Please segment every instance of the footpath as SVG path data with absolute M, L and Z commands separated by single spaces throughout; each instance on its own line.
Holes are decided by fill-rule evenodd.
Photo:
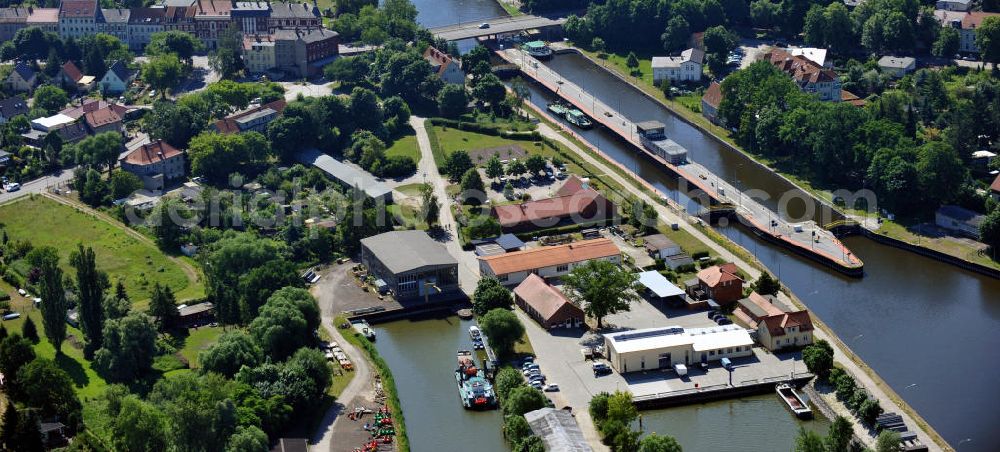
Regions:
M 814 313 L 810 312 L 817 327 L 814 334 L 815 339 L 823 339 L 830 343 L 834 350 L 835 362 L 855 377 L 858 384 L 866 388 L 872 396 L 878 399 L 885 412 L 895 412 L 901 415 L 909 428 L 917 432 L 919 438 L 932 452 L 952 450 L 937 433 L 904 402 L 877 374 L 865 364 Z M 636 186 L 636 181 L 642 181 L 626 168 L 619 168 L 630 174 L 632 178 L 626 178 L 608 166 L 609 158 L 597 159 L 595 155 L 602 155 L 599 151 L 591 146 L 589 152 L 581 148 L 571 140 L 545 123 L 540 123 L 538 131 L 545 137 L 559 142 L 614 180 L 638 197 L 654 207 L 661 219 L 668 223 L 675 223 L 709 247 L 723 259 L 732 262 L 750 278 L 755 279 L 759 277 L 764 266 L 758 261 L 748 262 L 714 241 L 691 223 L 687 218 L 663 205 L 658 199 L 654 199 Z M 847 416 L 852 422 L 856 435 L 866 441 L 869 446 L 874 444 L 874 432 L 865 427 L 854 416 Z M 536 114 L 552 119 L 547 114 L 530 104 Z M 791 296 L 793 302 L 802 308 L 807 308 L 797 297 Z M 587 142 L 579 138 L 580 143 Z

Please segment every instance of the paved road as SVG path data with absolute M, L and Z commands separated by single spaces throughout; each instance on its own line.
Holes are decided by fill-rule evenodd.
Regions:
M 565 17 L 552 18 L 529 15 L 511 17 L 501 17 L 466 23 L 433 28 L 429 30 L 435 37 L 441 38 L 451 41 L 467 39 L 497 34 L 514 33 L 526 30 L 548 27 L 560 26 L 567 21 Z M 488 24 L 488 28 L 481 28 L 482 23 Z
M 49 190 L 63 183 L 69 182 L 73 177 L 73 170 L 76 168 L 70 168 L 30 181 L 23 183 L 20 190 L 13 192 L 5 192 L 0 193 L 0 203 L 6 203 L 30 194 L 40 194 Z

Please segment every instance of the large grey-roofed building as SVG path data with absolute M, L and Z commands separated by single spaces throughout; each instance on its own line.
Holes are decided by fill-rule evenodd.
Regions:
M 369 197 L 377 201 L 382 200 L 387 204 L 392 204 L 392 190 L 369 173 L 355 166 L 346 164 L 316 149 L 309 149 L 298 154 L 299 161 L 304 164 L 311 164 L 322 170 L 345 187 L 358 187 Z
M 586 441 L 578 424 L 572 414 L 566 411 L 547 407 L 529 412 L 524 415 L 533 433 L 542 439 L 546 452 L 592 452 L 591 448 Z
M 452 296 L 458 291 L 458 262 L 446 249 L 443 245 L 433 240 L 424 231 L 408 230 L 387 232 L 361 240 L 362 249 L 361 260 L 370 274 L 383 281 L 398 299 L 422 297 L 426 294 L 433 298 Z

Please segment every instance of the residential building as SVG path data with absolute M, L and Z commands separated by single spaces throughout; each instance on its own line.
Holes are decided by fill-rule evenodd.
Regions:
M 322 16 L 316 0 L 310 4 L 303 2 L 275 2 L 270 4 L 270 13 L 267 19 L 267 30 L 273 31 L 277 29 L 286 28 L 292 29 L 297 28 L 309 29 L 322 27 Z M 245 27 L 243 32 L 247 33 Z
M 702 74 L 702 66 L 705 54 L 703 50 L 694 48 L 690 48 L 682 52 L 680 56 L 668 57 L 654 57 L 652 60 L 653 82 L 657 84 L 666 79 L 672 82 L 697 81 L 701 80 Z
M 547 407 L 525 413 L 524 416 L 533 434 L 541 438 L 545 451 L 572 452 L 593 452 L 584 435 L 574 415 L 568 410 Z
M 27 27 L 27 21 L 32 7 L 24 8 L 13 7 L 11 8 L 0 8 L 0 42 L 10 41 L 20 29 Z
M 814 328 L 808 311 L 796 309 L 781 302 L 776 297 L 771 295 L 763 296 L 753 291 L 748 297 L 739 300 L 734 314 L 751 328 L 757 330 L 757 341 L 767 349 L 773 352 L 786 348 L 797 348 L 813 344 L 813 332 Z
M 496 255 L 479 257 L 480 274 L 484 277 L 490 276 L 495 277 L 504 285 L 511 286 L 519 284 L 531 274 L 535 274 L 544 278 L 553 278 L 568 274 L 572 269 L 594 260 L 604 260 L 617 265 L 622 263 L 621 252 L 611 239 L 602 238 L 580 241 L 562 245 L 542 247 Z
M 734 263 L 727 263 L 720 265 L 716 265 L 703 269 L 697 273 L 696 278 L 685 283 L 688 295 L 698 300 L 710 299 L 721 305 L 732 304 L 742 297 L 743 282 Z
M 59 23 L 59 33 L 60 37 L 67 38 L 72 37 L 78 39 L 99 32 L 99 24 L 103 24 L 103 14 L 100 8 L 98 0 L 63 0 L 60 6 L 58 15 Z
M 70 91 L 74 90 L 86 92 L 93 88 L 96 83 L 95 77 L 84 75 L 80 69 L 71 61 L 67 61 L 60 69 L 59 73 L 54 77 L 53 81 L 65 89 Z
M 232 22 L 237 24 L 244 35 L 250 35 L 268 32 L 268 19 L 272 11 L 272 6 L 269 2 L 263 1 L 234 1 L 232 7 L 230 14 Z
M 22 62 L 17 62 L 9 75 L 4 82 L 6 89 L 18 92 L 32 92 L 39 81 L 37 73 L 26 64 Z
M 972 0 L 937 0 L 935 3 L 935 9 L 941 10 L 952 11 L 957 11 L 966 12 L 970 10 L 972 5 Z
M 277 66 L 275 51 L 275 44 L 273 36 L 269 35 L 264 35 L 256 34 L 252 36 L 245 36 L 243 44 L 244 59 L 245 67 L 248 72 L 257 74 L 262 73 Z
M 999 17 L 1000 13 L 993 13 L 978 11 L 974 12 L 970 12 L 963 16 L 960 24 L 960 39 L 959 52 L 978 53 L 980 52 L 976 43 L 976 30 L 985 18 L 990 17 Z
M 64 144 L 69 144 L 77 142 L 89 136 L 89 135 L 86 125 L 81 122 L 75 122 L 54 130 L 60 137 Z
M 940 227 L 957 233 L 964 236 L 975 239 L 979 239 L 979 228 L 985 216 L 965 208 L 953 205 L 942 205 L 935 213 L 935 224 Z
M 195 21 L 195 16 L 197 9 L 195 5 L 195 0 L 177 0 L 175 1 L 164 1 L 162 5 L 163 13 L 163 18 L 162 23 L 163 27 L 163 31 L 180 31 L 193 35 L 197 35 L 197 29 Z
M 110 107 L 102 108 L 84 113 L 84 120 L 91 134 L 97 134 L 107 132 L 116 132 L 121 133 L 123 129 L 122 124 L 122 118 Z
M 912 57 L 883 56 L 878 61 L 878 65 L 882 72 L 889 74 L 897 78 L 900 78 L 915 71 L 916 69 L 916 59 Z
M 605 334 L 605 350 L 612 367 L 620 373 L 673 368 L 677 364 L 690 365 L 730 358 L 748 357 L 753 355 L 752 347 L 753 341 L 746 329 L 733 325 L 707 328 L 685 328 L 678 326 L 660 327 L 634 330 Z
M 491 208 L 491 215 L 498 220 L 503 231 L 529 231 L 571 224 L 603 224 L 617 216 L 616 206 L 609 200 L 574 176 L 566 181 L 554 197 L 513 204 L 495 206 Z
M 667 237 L 663 234 L 655 234 L 642 237 L 644 247 L 649 255 L 655 259 L 661 259 L 678 254 L 682 253 L 681 247 Z
M 123 61 L 119 60 L 112 64 L 99 83 L 101 93 L 116 94 L 124 93 L 135 77 L 136 72 L 128 68 Z
M 29 9 L 30 14 L 26 23 L 26 27 L 36 27 L 45 32 L 59 33 L 59 28 L 60 20 L 59 16 L 60 8 L 29 8 Z
M 768 53 L 764 54 L 763 58 L 782 71 L 789 75 L 804 92 L 815 94 L 823 101 L 839 102 L 841 98 L 841 86 L 839 77 L 834 71 L 827 69 L 803 56 L 795 56 L 784 50 L 773 47 Z
M 145 144 L 129 153 L 120 161 L 122 169 L 138 176 L 143 182 L 145 189 L 153 191 L 162 191 L 168 182 L 183 177 L 185 173 L 185 162 L 184 153 L 162 140 L 158 140 L 154 142 Z
M 853 105 L 851 106 L 862 107 L 866 105 L 866 101 L 860 98 L 852 92 L 841 89 L 841 101 Z
M 713 81 L 705 92 L 701 100 L 701 105 L 702 115 L 713 123 L 720 124 L 721 120 L 718 116 L 718 110 L 722 100 L 722 96 L 721 85 L 717 82 Z
M 0 124 L 4 124 L 12 118 L 19 115 L 27 115 L 29 111 L 29 108 L 25 99 L 19 96 L 12 96 L 7 98 L 0 100 Z
M 313 148 L 302 151 L 296 157 L 301 163 L 315 166 L 324 172 L 346 189 L 358 188 L 377 203 L 391 204 L 393 200 L 392 190 L 385 184 L 366 171 L 355 165 L 342 162 Z
M 432 46 L 428 46 L 423 55 L 424 59 L 430 64 L 433 72 L 443 81 L 447 83 L 464 85 L 466 77 L 458 62 L 450 56 Z
M 58 113 L 71 117 L 75 120 L 83 117 L 87 113 L 102 109 L 109 108 L 122 119 L 128 119 L 134 115 L 139 109 L 133 106 L 128 106 L 112 103 L 102 100 L 90 98 L 82 98 L 77 105 L 72 104 Z
M 184 305 L 178 306 L 178 325 L 185 327 L 193 327 L 201 325 L 206 325 L 210 322 L 214 321 L 214 305 L 210 302 L 204 302 L 191 305 Z
M 308 77 L 320 73 L 323 67 L 331 61 L 338 54 L 339 44 L 339 34 L 331 30 L 320 28 L 312 29 L 279 29 L 274 31 L 275 49 L 275 61 L 276 67 L 298 77 Z
M 212 50 L 217 48 L 219 35 L 231 25 L 231 11 L 234 3 L 229 0 L 200 0 L 195 3 L 194 23 L 197 37 L 204 43 L 207 49 Z
M 459 293 L 458 262 L 443 245 L 430 238 L 425 232 L 416 230 L 387 232 L 361 240 L 361 261 L 371 276 L 382 281 L 397 299 L 404 299 L 421 297 L 432 298 L 448 298 Z
M 806 47 L 808 48 L 791 48 L 787 51 L 794 56 L 802 56 L 819 65 L 826 68 L 832 68 L 832 59 L 827 59 L 827 49 Z
M 1000 174 L 998 174 L 991 184 L 990 189 L 990 196 L 996 201 L 1000 201 Z
M 113 9 L 101 9 L 101 16 L 105 19 L 97 24 L 97 31 L 114 36 L 127 46 L 129 41 L 128 24 L 129 24 L 130 10 L 123 8 L 115 8 Z
M 223 134 L 229 134 L 253 131 L 266 134 L 268 124 L 281 115 L 287 103 L 283 98 L 267 104 L 254 107 L 249 109 L 226 117 L 217 121 L 213 126 L 216 131 Z
M 166 8 L 141 7 L 141 8 L 131 8 L 128 23 L 128 45 L 130 50 L 141 51 L 149 44 L 152 34 L 165 31 Z
M 44 132 L 51 132 L 67 126 L 76 122 L 77 118 L 73 118 L 60 113 L 47 117 L 36 118 L 36 119 L 30 121 L 31 128 L 37 130 Z
M 558 289 L 550 285 L 542 278 L 536 274 L 531 274 L 513 290 L 515 303 L 527 314 L 546 329 L 579 327 L 584 324 L 585 315 L 582 309 L 574 304 Z

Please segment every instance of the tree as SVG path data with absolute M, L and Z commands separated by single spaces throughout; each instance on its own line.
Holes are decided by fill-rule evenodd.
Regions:
M 503 429 L 504 435 L 507 440 L 512 446 L 516 446 L 529 436 L 533 434 L 530 426 L 527 422 L 524 416 L 517 416 L 511 415 L 505 417 Z
M 112 199 L 116 200 L 126 198 L 136 191 L 143 188 L 143 184 L 140 178 L 131 172 L 120 170 L 115 170 L 112 173 L 108 184 Z M 57 133 L 52 135 L 58 137 Z
M 1000 17 L 996 16 L 990 16 L 985 18 L 975 32 L 976 45 L 980 52 L 984 62 L 988 62 L 996 64 L 1000 63 Z
M 799 427 L 799 432 L 796 438 L 795 452 L 824 452 L 826 451 L 823 439 L 820 435 L 813 431 L 804 429 L 803 427 Z
M 69 98 L 64 90 L 56 86 L 46 84 L 39 87 L 35 90 L 34 97 L 34 102 L 33 106 L 39 108 L 49 115 L 52 115 L 63 109 L 69 102 Z
M 686 45 L 691 33 L 691 29 L 686 19 L 682 16 L 678 15 L 674 15 L 667 23 L 666 29 L 661 36 L 661 41 L 664 49 L 668 52 L 675 52 L 683 49 Z
M 880 432 L 876 440 L 875 452 L 902 452 L 904 449 L 901 442 L 900 434 L 895 431 L 886 429 Z
M 453 84 L 448 84 L 439 91 L 437 98 L 437 103 L 439 112 L 443 117 L 450 118 L 455 118 L 464 113 L 468 104 L 468 97 L 464 86 Z
M 473 164 L 467 152 L 463 150 L 455 150 L 446 157 L 443 168 L 443 172 L 453 181 L 460 181 L 467 172 L 468 170 L 473 168 Z
M 440 203 L 437 197 L 434 193 L 433 186 L 429 182 L 421 185 L 420 189 L 421 195 L 421 209 L 420 214 L 422 219 L 427 225 L 432 226 L 438 222 L 440 211 Z
M 217 49 L 209 55 L 209 64 L 211 68 L 220 74 L 222 78 L 231 79 L 243 69 L 242 52 L 242 33 L 237 25 L 234 21 L 224 30 L 219 33 Z
M 260 429 L 254 426 L 238 426 L 234 434 L 230 437 L 226 448 L 226 452 L 265 452 L 270 451 L 268 438 L 267 434 Z
M 508 165 L 507 170 L 508 174 L 515 177 L 519 177 L 524 174 L 528 170 L 524 162 L 520 160 L 515 160 Z
M 262 161 L 271 155 L 270 143 L 262 134 L 253 131 L 245 133 L 226 135 L 211 133 L 202 133 L 191 140 L 188 149 L 188 156 L 190 157 L 192 174 L 204 176 L 213 181 L 222 181 L 227 180 L 229 175 L 240 170 L 246 165 Z
M 682 452 L 682 448 L 675 438 L 668 435 L 659 435 L 654 432 L 643 438 L 640 442 L 638 452 Z
M 122 137 L 120 133 L 116 132 L 105 132 L 85 138 L 76 144 L 76 159 L 77 163 L 84 164 L 99 168 L 102 165 L 106 166 L 109 172 L 114 168 L 116 163 L 123 148 Z
M 916 169 L 918 173 L 919 190 L 925 200 L 931 207 L 935 207 L 943 203 L 951 201 L 955 195 L 953 190 L 940 190 L 939 187 L 962 187 L 968 178 L 968 172 L 962 160 L 954 148 L 946 143 L 939 141 L 931 141 L 921 146 L 917 152 L 917 158 Z
M 115 412 L 110 418 L 111 440 L 117 450 L 137 451 L 142 450 L 166 450 L 169 443 L 168 434 L 168 419 L 157 407 L 133 394 L 128 394 L 118 402 Z
M 608 418 L 608 405 L 611 394 L 607 392 L 601 392 L 591 398 L 588 407 L 589 413 L 593 421 L 599 430 L 601 430 L 603 424 Z
M 1000 208 L 995 208 L 986 215 L 980 225 L 979 230 L 980 240 L 991 247 L 994 252 L 1000 250 Z
M 0 432 L 0 447 L 4 450 L 14 450 L 26 452 L 41 452 L 46 450 L 43 444 L 43 439 L 39 429 L 39 421 L 33 410 L 28 410 L 23 414 L 19 413 L 13 401 L 8 401 L 4 414 L 2 428 Z
M 482 77 L 478 82 L 473 89 L 473 97 L 477 99 L 481 103 L 489 105 L 492 111 L 497 112 L 506 96 L 506 89 L 498 77 L 491 73 Z
M 640 299 L 636 289 L 637 281 L 637 275 L 624 270 L 610 262 L 602 260 L 592 260 L 583 265 L 577 267 L 564 277 L 564 284 L 570 299 L 579 306 L 582 306 L 586 313 L 597 320 L 599 330 L 602 326 L 602 321 L 605 316 L 619 312 L 629 310 L 630 303 Z
M 932 54 L 939 57 L 950 58 L 957 54 L 960 47 L 960 36 L 958 30 L 951 27 L 942 27 L 937 38 L 934 42 L 932 48 Z
M 514 313 L 507 309 L 499 308 L 490 311 L 480 317 L 479 323 L 484 333 L 488 338 L 490 344 L 499 356 L 506 358 L 512 355 L 516 343 L 520 340 L 523 335 L 525 330 L 523 325 Z
M 472 298 L 473 311 L 477 315 L 481 316 L 494 309 L 509 309 L 513 303 L 512 292 L 502 285 L 499 280 L 493 277 L 486 277 L 479 280 Z
M 771 2 L 770 0 L 754 0 L 750 5 L 750 15 L 755 27 L 769 29 L 775 26 L 781 13 L 780 10 L 780 3 Z
M 853 435 L 853 428 L 850 421 L 841 415 L 837 415 L 834 419 L 829 428 L 828 434 L 825 440 L 827 451 L 845 451 L 849 450 Z
M 854 394 L 857 388 L 854 378 L 849 375 L 845 374 L 835 381 L 837 398 L 847 403 Z
M 547 165 L 546 159 L 541 155 L 537 154 L 533 154 L 526 159 L 524 163 L 528 172 L 534 177 L 546 169 Z
M 635 73 L 639 66 L 639 60 L 634 52 L 630 51 L 626 58 L 626 66 L 631 69 L 631 72 Z
M 38 285 L 40 290 L 39 294 L 42 300 L 41 307 L 45 335 L 56 351 L 57 356 L 61 355 L 61 345 L 66 335 L 66 321 L 67 305 L 63 283 L 63 273 L 58 264 L 58 257 L 50 256 L 39 263 L 40 277 Z
M 54 361 L 42 358 L 37 358 L 21 368 L 14 380 L 17 388 L 16 399 L 37 410 L 40 418 L 60 417 L 66 425 L 73 429 L 77 427 L 81 421 L 82 406 L 76 394 L 73 382 L 67 373 L 60 368 Z
M 824 46 L 826 37 L 825 22 L 824 14 L 825 10 L 823 6 L 814 3 L 809 9 L 804 20 L 803 29 L 804 40 L 808 44 L 820 47 Z
M 806 347 L 802 352 L 802 358 L 810 372 L 814 373 L 821 378 L 826 378 L 829 374 L 830 370 L 833 366 L 833 351 L 829 344 L 824 340 L 817 340 L 816 343 Z
M 6 376 L 16 376 L 18 371 L 25 365 L 34 360 L 36 356 L 31 341 L 17 334 L 13 334 L 0 341 L 0 372 Z
M 490 159 L 486 162 L 485 167 L 485 173 L 488 178 L 493 179 L 497 179 L 501 178 L 504 174 L 504 169 L 503 164 L 500 160 L 497 154 L 493 154 Z
M 862 421 L 869 425 L 874 425 L 878 416 L 883 412 L 879 400 L 873 397 L 868 397 L 860 406 L 857 410 L 857 412 Z
M 24 322 L 22 326 L 22 336 L 33 344 L 36 344 L 40 342 L 40 339 L 38 334 L 37 327 L 31 317 L 27 317 Z
M 513 390 L 518 387 L 525 386 L 523 375 L 516 369 L 511 367 L 502 367 L 496 375 L 494 387 L 499 398 L 502 403 Z
M 762 272 L 761 276 L 754 283 L 752 287 L 754 291 L 761 295 L 777 295 L 781 288 L 780 284 L 769 272 Z
M 738 37 L 723 26 L 722 25 L 709 28 L 705 31 L 703 39 L 706 53 L 718 56 L 724 59 L 736 46 L 738 42 Z
M 169 286 L 163 285 L 156 282 L 152 290 L 149 308 L 149 315 L 155 318 L 155 321 L 158 331 L 164 331 L 175 326 L 180 315 L 176 305 L 176 301 L 173 293 Z
M 824 13 L 825 31 L 825 43 L 835 52 L 841 53 L 849 50 L 855 46 L 857 42 L 854 20 L 851 18 L 850 13 L 845 5 L 839 2 L 833 2 L 826 6 Z
M 258 317 L 251 322 L 249 329 L 251 335 L 266 355 L 275 360 L 281 360 L 289 356 L 302 345 L 310 336 L 306 320 L 302 313 L 294 303 L 283 298 L 270 298 L 260 310 Z
M 94 351 L 102 347 L 102 332 L 104 324 L 103 307 L 104 293 L 110 285 L 107 274 L 97 269 L 96 260 L 96 255 L 91 247 L 84 248 L 82 244 L 78 244 L 77 250 L 70 255 L 69 261 L 76 271 L 77 290 L 78 296 L 80 326 L 87 341 L 84 354 L 91 358 Z
M 340 81 L 344 84 L 351 85 L 355 85 L 364 81 L 370 70 L 370 66 L 367 60 L 362 57 L 343 57 L 335 60 L 324 68 L 324 74 L 326 78 L 332 81 Z
M 462 178 L 461 185 L 462 191 L 461 196 L 463 204 L 478 205 L 482 203 L 485 193 L 485 186 L 476 168 L 470 168 Z
M 504 407 L 504 411 L 505 415 L 522 416 L 528 412 L 543 408 L 546 406 L 547 399 L 542 392 L 532 387 L 526 386 L 522 386 L 512 390 L 508 397 Z
M 609 396 L 607 403 L 607 419 L 619 421 L 627 425 L 634 421 L 638 416 L 638 412 L 633 402 L 631 393 L 624 391 L 617 391 Z
M 141 78 L 152 88 L 159 91 L 160 97 L 165 97 L 166 91 L 175 89 L 183 78 L 187 76 L 187 72 L 186 68 L 177 55 L 170 53 L 152 56 L 141 68 Z
M 204 130 L 209 121 L 210 112 L 207 105 L 192 101 L 175 103 L 161 100 L 154 103 L 154 107 L 145 116 L 143 120 L 143 128 L 149 133 L 151 137 L 161 139 L 179 148 L 186 148 L 193 137 L 197 135 Z M 182 101 L 193 97 L 185 96 Z
M 128 382 L 141 378 L 152 369 L 153 359 L 156 354 L 156 329 L 151 318 L 143 313 L 133 313 L 123 318 L 106 321 L 103 333 L 104 339 L 104 346 L 95 353 L 94 366 L 107 380 L 115 382 Z
M 295 154 L 307 146 L 312 138 L 310 131 L 312 125 L 307 121 L 301 117 L 282 116 L 270 122 L 267 127 L 267 135 L 274 149 L 283 161 L 289 162 L 293 160 Z
M 177 30 L 168 31 L 153 33 L 150 37 L 150 42 L 146 45 L 145 50 L 146 55 L 151 56 L 158 56 L 172 54 L 176 55 L 179 59 L 190 65 L 193 55 L 205 49 L 204 46 L 193 34 Z

